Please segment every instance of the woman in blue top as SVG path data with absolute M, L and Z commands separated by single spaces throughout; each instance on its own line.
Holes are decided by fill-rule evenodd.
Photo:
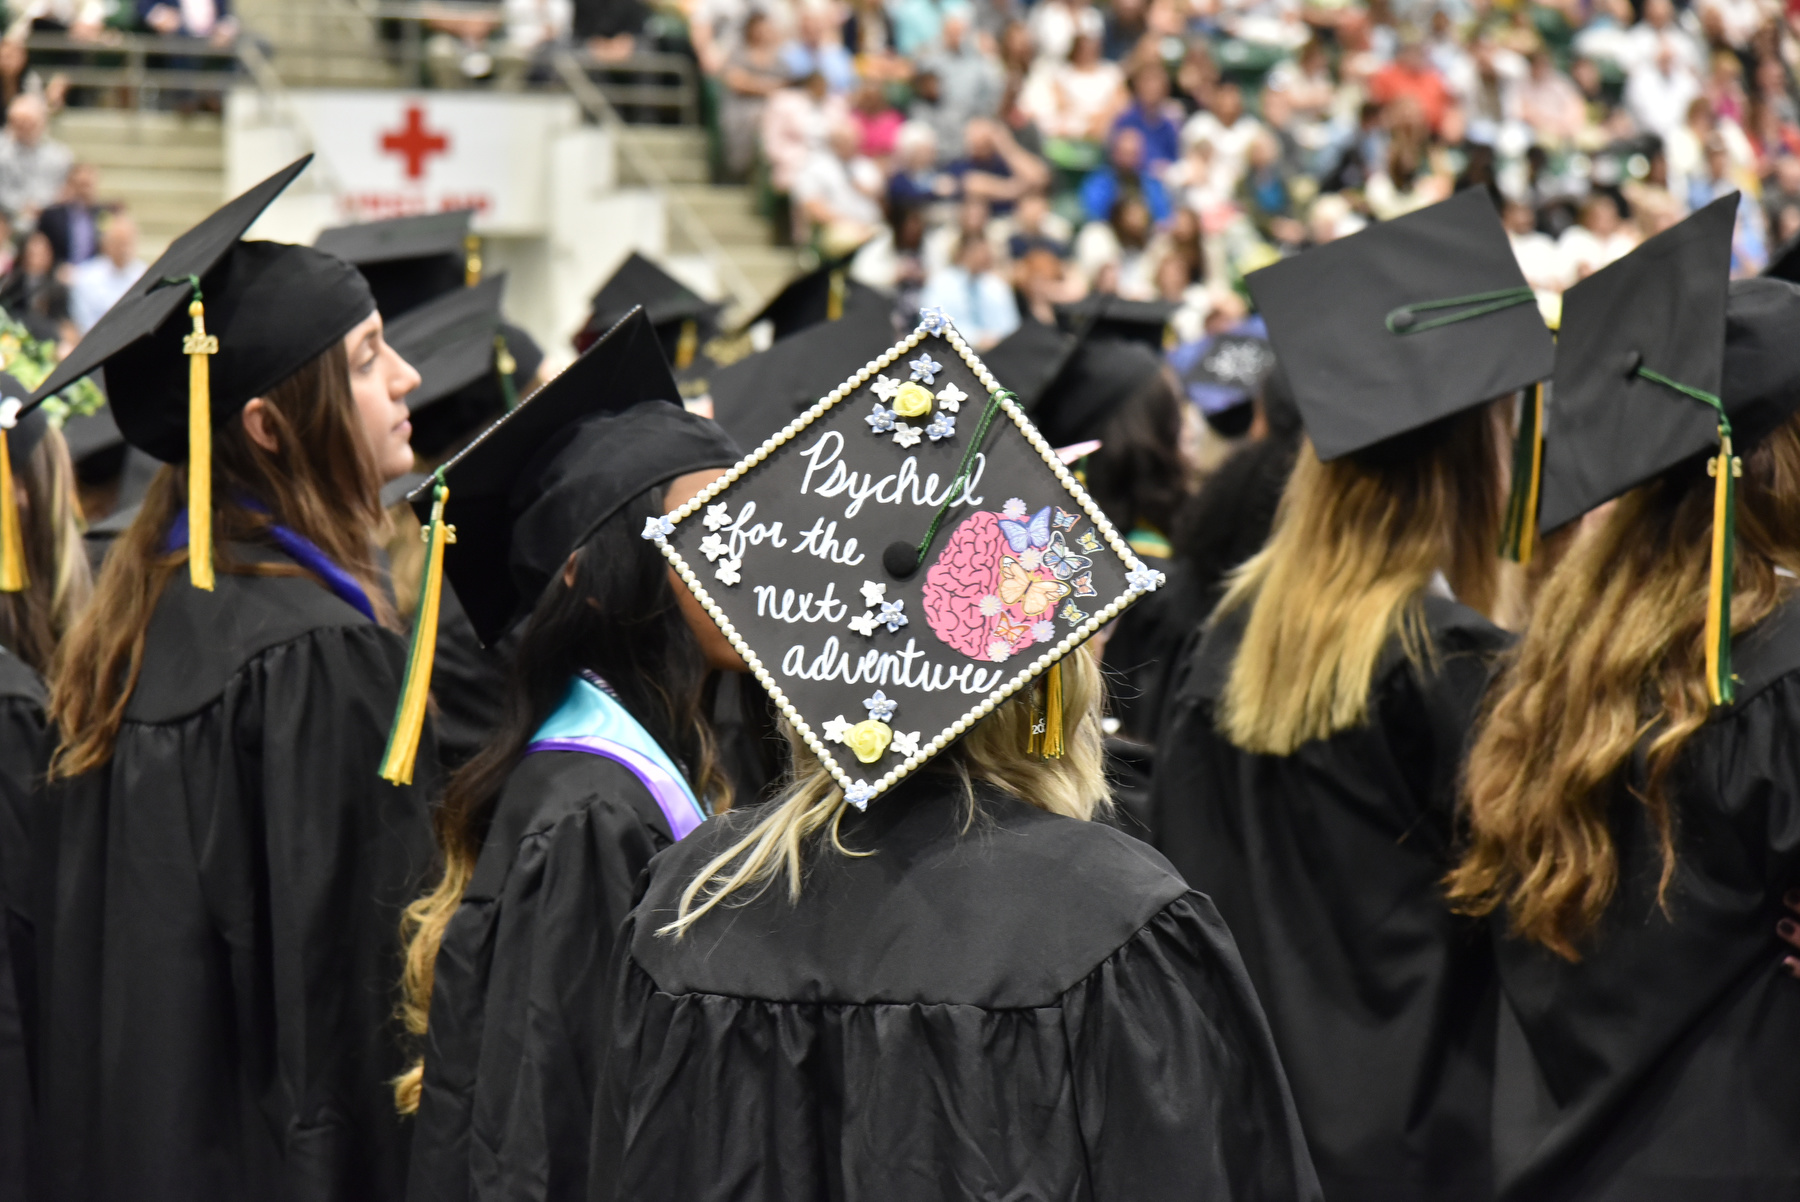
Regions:
M 451 513 L 464 527 L 450 567 L 478 630 L 491 645 L 515 614 L 530 609 L 513 653 L 506 721 L 492 741 L 452 778 L 438 823 L 446 870 L 434 890 L 414 906 L 407 983 L 410 1018 L 426 1035 L 423 1062 L 398 1083 L 400 1106 L 418 1111 L 408 1196 L 418 1199 L 585 1197 L 591 1101 L 596 1073 L 595 1000 L 603 996 L 614 934 L 631 907 L 639 875 L 651 858 L 730 801 L 703 709 L 709 670 L 743 668 L 742 662 L 641 533 L 646 522 L 682 504 L 739 457 L 719 427 L 662 400 L 646 401 L 613 416 L 592 416 L 598 396 L 617 404 L 619 362 L 633 347 L 618 329 L 447 469 Z M 508 525 L 456 504 L 473 493 L 458 478 L 504 475 Z M 472 554 L 516 585 L 500 606 L 471 583 Z M 583 387 L 583 376 L 606 380 L 604 388 Z

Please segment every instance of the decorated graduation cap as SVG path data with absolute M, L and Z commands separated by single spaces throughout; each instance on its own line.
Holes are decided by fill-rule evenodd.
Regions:
M 1740 457 L 1800 407 L 1800 357 L 1794 350 L 1795 331 L 1800 329 L 1800 286 L 1775 278 L 1729 281 L 1730 255 L 1738 195 L 1725 196 L 1579 283 L 1565 295 L 1545 453 L 1541 528 L 1552 530 L 1665 471 L 1703 455 L 1716 484 L 1706 636 L 1708 691 L 1715 705 L 1731 701 L 1730 618 L 1736 477 L 1741 473 Z
M 1168 339 L 1168 322 L 1179 306 L 1165 301 L 1137 301 L 1102 293 L 1093 293 L 1079 301 L 1055 306 L 1055 313 L 1062 327 L 1072 333 L 1106 339 L 1136 340 L 1156 351 L 1164 349 Z
M 862 809 L 1021 690 L 1031 689 L 1035 715 L 1030 752 L 1051 757 L 1063 751 L 1059 661 L 1162 579 L 1139 561 L 1007 391 L 943 315 L 929 310 L 917 329 L 858 368 L 812 406 L 774 431 L 715 484 L 646 530 L 852 804 Z
M 1171 364 L 1180 375 L 1187 395 L 1214 428 L 1230 436 L 1241 435 L 1248 426 L 1253 403 L 1275 361 L 1273 349 L 1264 333 L 1245 330 L 1207 336 L 1171 352 Z
M 410 781 L 429 688 L 443 575 L 446 571 L 483 645 L 491 646 L 529 612 L 565 559 L 604 521 L 643 490 L 685 473 L 735 462 L 738 449 L 714 423 L 683 410 L 653 329 L 639 309 L 601 337 L 581 357 L 437 471 L 409 497 L 424 526 L 427 554 L 407 673 L 381 775 L 396 784 Z
M 27 408 L 30 392 L 11 375 L 0 372 L 0 521 L 0 592 L 21 592 L 29 583 L 24 554 L 21 520 L 16 497 L 15 481 L 49 427 L 48 415 L 40 408 Z
M 211 444 L 213 428 L 237 416 L 246 404 L 315 359 L 374 311 L 375 301 L 358 269 L 316 249 L 279 243 L 242 241 L 240 236 L 310 162 L 308 155 L 259 183 L 177 238 L 36 390 L 34 405 L 105 365 L 113 383 L 109 405 L 125 440 L 165 463 L 187 463 L 191 582 L 199 589 L 213 588 L 211 548 Z
M 885 315 L 892 307 L 892 299 L 884 293 L 849 277 L 849 255 L 825 263 L 789 282 L 746 326 L 753 326 L 764 321 L 772 323 L 775 341 L 779 341 L 826 321 L 836 321 L 852 313 L 877 312 Z
M 895 332 L 886 306 L 857 306 L 837 322 L 815 326 L 712 373 L 709 383 L 714 418 L 743 446 L 753 446 L 771 431 L 788 423 L 894 341 Z
M 357 266 L 365 276 L 386 321 L 394 319 L 443 294 L 480 280 L 482 271 L 477 238 L 471 231 L 472 211 L 460 210 L 399 218 L 328 228 L 314 242 L 315 248 Z
M 1315 451 L 1322 461 L 1337 458 L 1518 390 L 1551 374 L 1555 347 L 1486 191 L 1469 189 L 1451 199 L 1321 246 L 1245 276 L 1292 387 Z
M 724 306 L 704 299 L 638 252 L 632 251 L 592 298 L 590 317 L 576 337 L 577 350 L 584 349 L 635 307 L 642 307 L 659 340 L 671 365 L 678 371 L 688 369 L 701 347 L 719 333 L 718 317 Z

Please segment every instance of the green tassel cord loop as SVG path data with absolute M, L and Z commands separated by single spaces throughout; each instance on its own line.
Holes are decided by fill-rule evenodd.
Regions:
M 1518 287 L 1431 301 L 1417 302 L 1397 307 L 1387 314 L 1384 324 L 1390 333 L 1399 336 L 1415 334 L 1484 316 L 1526 303 L 1535 303 L 1535 295 L 1529 287 Z M 1419 314 L 1448 309 L 1458 309 L 1462 311 L 1422 320 Z
M 919 545 L 913 571 L 922 566 L 949 510 L 966 487 L 969 475 L 982 444 L 995 418 L 1001 411 L 1002 397 L 1017 400 L 1017 395 L 1009 390 L 997 390 L 990 395 L 971 438 L 966 445 L 962 459 L 943 502 L 939 507 Z

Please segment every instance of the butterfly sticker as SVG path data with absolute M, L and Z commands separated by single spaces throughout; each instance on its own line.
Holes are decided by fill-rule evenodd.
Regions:
M 1032 638 L 1031 624 L 1027 622 L 1013 623 L 1009 617 L 1003 615 L 997 622 L 993 633 L 996 640 L 1002 640 L 1010 647 L 1016 648 L 1022 640 L 1028 643 Z
M 1034 617 L 1052 610 L 1071 593 L 1071 586 L 1061 580 L 1041 580 L 1036 578 L 1009 555 L 1001 558 L 1001 579 L 998 592 L 1001 601 L 1007 605 L 1021 604 L 1026 617 Z
M 1059 530 L 1070 531 L 1079 519 L 1079 515 L 1057 507 L 1053 521 L 1054 526 Z
M 1097 595 L 1097 591 L 1093 586 L 1091 572 L 1085 572 L 1074 579 L 1074 596 L 1079 597 L 1092 597 Z
M 1082 610 L 1071 600 L 1062 607 L 1060 615 L 1065 622 L 1077 625 L 1087 620 L 1088 614 Z
M 1097 553 L 1100 549 L 1100 542 L 1094 531 L 1090 530 L 1080 535 L 1077 541 L 1082 549 L 1090 554 Z
M 1049 543 L 1052 507 L 1046 505 L 1028 520 L 1020 520 L 1004 517 L 998 519 L 999 528 L 1014 552 L 1021 552 L 1029 548 L 1043 548 Z
M 1091 566 L 1092 559 L 1074 554 L 1067 548 L 1062 531 L 1056 531 L 1049 545 L 1042 553 L 1041 562 L 1052 570 L 1058 579 L 1066 579 L 1075 572 L 1081 571 Z

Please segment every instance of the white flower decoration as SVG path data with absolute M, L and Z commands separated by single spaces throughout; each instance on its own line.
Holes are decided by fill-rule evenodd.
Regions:
M 945 387 L 936 393 L 936 400 L 941 408 L 952 413 L 959 412 L 960 403 L 968 396 L 953 383 L 947 383 Z
M 741 578 L 739 570 L 743 564 L 740 558 L 732 558 L 724 561 L 716 568 L 715 576 L 719 581 L 728 586 L 733 586 L 740 582 Z
M 926 428 L 926 432 L 933 442 L 940 441 L 955 434 L 955 417 L 945 413 L 938 413 Z
M 978 604 L 979 612 L 986 617 L 993 617 L 998 615 L 1005 606 L 998 596 L 990 594 L 980 598 Z
M 995 639 L 988 645 L 988 656 L 991 662 L 1003 662 L 1011 655 L 1012 649 L 1007 642 L 1001 639 Z
M 1165 579 L 1163 573 L 1154 569 L 1140 566 L 1127 572 L 1127 585 L 1129 590 L 1135 593 L 1147 593 L 1160 587 Z
M 1047 620 L 1040 620 L 1032 625 L 1032 631 L 1035 641 L 1039 643 L 1047 643 L 1053 640 L 1055 636 L 1054 622 Z
M 841 743 L 852 724 L 840 715 L 823 722 L 822 729 L 824 736 L 827 740 Z
M 885 376 L 879 376 L 871 387 L 872 392 L 883 402 L 890 404 L 901 385 L 901 381 Z
M 709 533 L 701 541 L 697 547 L 700 552 L 710 562 L 714 562 L 728 552 L 728 544 L 715 533 Z
M 1042 564 L 1042 552 L 1038 548 L 1029 548 L 1019 553 L 1018 560 L 1019 566 L 1028 572 L 1035 572 Z
M 860 589 L 866 606 L 874 607 L 883 603 L 887 586 L 885 582 L 878 582 L 865 580 Z
M 899 425 L 893 430 L 894 442 L 902 448 L 909 448 L 918 444 L 922 439 L 922 432 L 916 427 L 908 425 Z
M 880 405 L 876 405 L 870 415 L 865 419 L 873 432 L 877 434 L 885 433 L 895 429 L 895 415 L 893 411 Z
M 1024 519 L 1028 512 L 1027 504 L 1020 498 L 1014 497 L 1009 499 L 1004 503 L 1002 512 L 1005 517 L 1014 520 Z
M 942 365 L 937 363 L 931 359 L 928 353 L 921 353 L 920 357 L 910 362 L 909 366 L 912 370 L 912 380 L 923 380 L 926 384 L 934 383 L 936 374 L 943 369 Z
M 667 515 L 658 517 L 654 516 L 646 518 L 642 534 L 642 538 L 663 544 L 668 535 L 673 534 L 674 524 Z
M 890 744 L 890 750 L 903 757 L 910 757 L 917 753 L 921 736 L 919 732 L 905 732 L 895 731 Z
M 847 621 L 847 626 L 853 631 L 865 637 L 872 637 L 877 627 L 881 624 L 879 619 L 874 613 L 866 612 Z
M 845 791 L 845 800 L 860 811 L 866 811 L 867 806 L 874 794 L 874 789 L 862 780 L 858 780 Z
M 870 698 L 865 699 L 864 704 L 871 719 L 884 722 L 889 721 L 897 710 L 898 701 L 886 698 L 884 692 L 878 689 Z
M 705 514 L 702 520 L 705 527 L 708 531 L 716 531 L 730 525 L 732 520 L 729 513 L 729 505 L 723 501 L 707 507 Z
M 935 307 L 931 307 L 920 310 L 920 327 L 930 332 L 941 333 L 947 326 L 947 318 L 941 308 Z
M 876 620 L 885 625 L 890 633 L 896 633 L 899 628 L 908 624 L 908 619 L 903 611 L 904 605 L 904 599 L 882 603 L 880 613 Z

